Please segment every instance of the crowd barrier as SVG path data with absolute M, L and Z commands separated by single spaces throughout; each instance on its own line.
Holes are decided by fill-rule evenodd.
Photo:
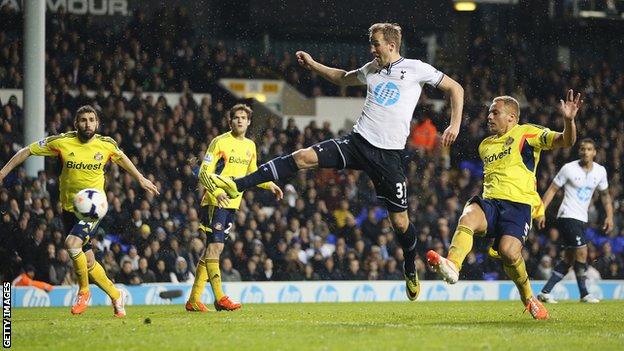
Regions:
M 405 285 L 403 281 L 318 281 L 288 282 L 235 282 L 223 284 L 224 292 L 235 300 L 245 303 L 356 302 L 385 301 L 407 301 L 405 293 Z M 452 286 L 440 281 L 422 281 L 419 301 L 449 301 L 508 300 L 518 300 L 519 296 L 514 284 L 507 281 L 462 281 Z M 128 293 L 127 305 L 146 305 L 183 304 L 190 295 L 191 284 L 153 283 L 134 286 L 116 285 Z M 74 301 L 78 286 L 58 286 L 48 293 L 40 289 L 29 287 L 12 287 L 12 306 L 17 307 L 70 306 Z M 589 291 L 598 298 L 606 300 L 617 299 L 624 299 L 624 280 L 592 282 L 588 284 Z M 555 298 L 563 300 L 571 299 L 575 300 L 579 299 L 578 289 L 575 281 L 565 281 L 558 284 L 552 292 Z M 110 300 L 103 291 L 95 286 L 91 286 L 92 297 L 90 305 L 110 305 Z M 181 289 L 183 295 L 174 299 L 161 298 L 161 292 Z M 208 283 L 201 299 L 206 303 L 212 303 L 214 299 Z M 532 282 L 533 291 L 539 292 L 545 281 Z

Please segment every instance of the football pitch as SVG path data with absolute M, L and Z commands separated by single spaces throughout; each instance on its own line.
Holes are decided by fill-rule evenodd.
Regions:
M 501 302 L 332 303 L 302 304 L 246 304 L 240 311 L 229 312 L 189 313 L 180 305 L 148 306 L 127 306 L 128 317 L 121 319 L 112 318 L 112 307 L 91 307 L 81 316 L 72 316 L 67 308 L 13 308 L 12 313 L 12 348 L 16 350 L 348 350 L 579 350 L 622 350 L 624 343 L 624 301 L 606 301 L 594 306 L 571 301 L 548 306 L 552 318 L 547 321 L 534 321 L 522 308 L 520 302 Z

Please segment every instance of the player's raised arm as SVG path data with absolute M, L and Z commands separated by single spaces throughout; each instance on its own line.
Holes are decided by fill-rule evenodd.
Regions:
M 150 193 L 154 195 L 160 195 L 160 194 L 157 188 L 149 179 L 145 178 L 128 157 L 121 151 L 119 154 L 120 157 L 115 161 L 118 164 L 134 177 L 139 183 L 142 188 Z
M 23 163 L 31 154 L 30 148 L 27 146 L 17 152 L 9 161 L 0 171 L 0 184 L 2 184 L 4 178 L 16 167 Z
M 305 68 L 316 72 L 329 81 L 337 85 L 346 86 L 365 85 L 357 78 L 357 70 L 350 71 L 348 72 L 342 69 L 332 68 L 315 61 L 311 56 L 311 55 L 304 51 L 297 51 L 296 56 L 299 64 Z
M 451 107 L 451 119 L 450 124 L 443 133 L 442 138 L 442 144 L 446 147 L 452 144 L 458 136 L 461 125 L 461 120 L 463 111 L 464 97 L 464 89 L 460 84 L 448 76 L 444 75 L 438 86 L 439 89 L 450 95 Z
M 574 94 L 574 92 L 571 88 L 567 93 L 566 100 L 560 100 L 559 111 L 564 115 L 564 128 L 563 132 L 555 136 L 553 143 L 553 148 L 566 147 L 571 147 L 576 141 L 577 135 L 575 121 L 576 116 L 583 103 L 580 93 Z
M 560 187 L 556 185 L 554 181 L 553 181 L 548 188 L 544 194 L 542 198 L 542 199 L 544 210 L 546 210 L 550 203 L 554 197 L 554 196 L 560 188 Z M 545 228 L 545 216 L 543 216 L 537 221 L 538 225 L 538 229 L 541 229 Z

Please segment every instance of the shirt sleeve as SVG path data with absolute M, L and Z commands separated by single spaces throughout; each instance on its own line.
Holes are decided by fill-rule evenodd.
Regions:
M 527 124 L 527 132 L 525 135 L 531 136 L 527 138 L 528 144 L 534 147 L 547 150 L 552 149 L 555 136 L 559 133 L 542 126 L 533 124 Z
M 50 136 L 39 141 L 31 143 L 29 147 L 31 154 L 39 156 L 53 156 L 57 157 L 59 155 L 59 151 L 55 144 L 54 140 L 56 140 L 59 136 Z
M 217 163 L 221 156 L 221 152 L 217 137 L 211 141 L 211 142 L 206 152 L 201 164 L 199 174 L 201 179 L 201 175 L 206 175 L 214 173 L 216 169 Z
M 364 84 L 367 84 L 366 77 L 377 69 L 377 66 L 376 61 L 372 60 L 374 61 L 369 62 L 362 67 L 357 70 L 357 77 L 360 82 Z
M 601 173 L 602 175 L 600 182 L 599 182 L 597 187 L 599 191 L 604 191 L 608 189 L 608 179 L 606 171 L 607 170 L 603 168 Z
M 119 147 L 117 143 L 113 138 L 109 137 L 105 136 L 107 137 L 102 137 L 102 141 L 106 142 L 108 145 L 108 149 L 110 153 L 109 159 L 118 164 L 122 158 L 123 152 Z
M 438 70 L 431 65 L 427 63 L 423 62 L 418 62 L 420 63 L 418 67 L 419 73 L 419 78 L 420 82 L 428 84 L 437 87 L 444 77 L 444 73 Z
M 553 183 L 560 188 L 564 186 L 567 181 L 567 175 L 566 173 L 567 167 L 564 165 L 559 171 L 556 175 L 553 180 Z

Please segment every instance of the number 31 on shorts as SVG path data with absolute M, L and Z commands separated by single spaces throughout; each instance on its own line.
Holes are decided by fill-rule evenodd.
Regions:
M 404 197 L 406 194 L 407 189 L 406 182 L 398 182 L 400 183 L 396 183 L 397 194 L 397 198 L 400 199 L 404 198 Z

